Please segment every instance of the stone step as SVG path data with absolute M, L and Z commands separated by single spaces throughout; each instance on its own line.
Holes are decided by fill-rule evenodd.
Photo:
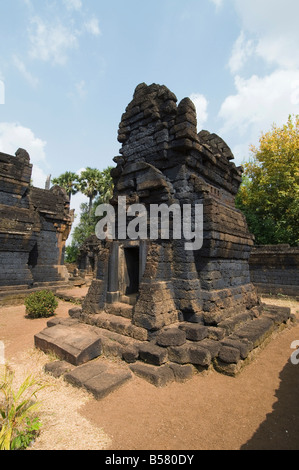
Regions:
M 191 379 L 197 371 L 195 367 L 190 364 L 184 365 L 175 364 L 170 362 L 162 366 L 157 366 L 141 363 L 143 362 L 138 362 L 130 366 L 131 371 L 136 375 L 141 378 L 147 381 L 153 385 L 157 387 L 163 387 L 175 381 L 181 383 Z
M 221 345 L 218 356 L 214 364 L 216 369 L 220 372 L 230 375 L 235 375 L 241 370 L 245 360 L 249 360 L 258 348 L 266 344 L 271 335 L 280 328 L 285 326 L 291 319 L 291 313 L 289 308 L 269 307 L 268 310 L 265 306 L 260 316 L 244 323 L 239 325 L 234 331 L 220 342 Z
M 106 306 L 105 311 L 110 314 L 123 317 L 128 319 L 132 319 L 133 310 L 133 306 L 126 303 L 118 302 Z
M 98 400 L 103 398 L 120 387 L 126 382 L 132 378 L 132 375 L 130 371 L 127 367 L 122 367 L 115 365 L 112 363 L 103 362 L 101 359 L 97 359 L 81 366 L 77 367 L 71 371 L 64 374 L 64 379 L 69 383 L 75 386 L 84 388 L 94 396 Z
M 201 345 L 202 342 L 188 342 L 183 345 L 176 347 L 168 347 L 168 357 L 169 361 L 179 364 L 183 365 L 187 364 L 191 364 L 203 367 L 208 368 L 211 364 L 213 357 L 209 348 L 207 345 Z
M 242 312 L 237 314 L 225 320 L 220 322 L 217 327 L 221 328 L 226 331 L 226 335 L 229 335 L 233 333 L 240 325 L 244 324 L 249 321 L 251 321 L 254 317 L 254 312 L 250 311 L 244 311 Z
M 97 333 L 101 336 L 103 354 L 107 357 L 117 357 L 124 360 L 128 363 L 132 363 L 136 362 L 139 356 L 139 348 L 144 343 L 129 337 L 127 337 L 117 333 L 104 329 L 98 328 L 99 332 Z
M 70 283 L 64 280 L 57 279 L 57 280 L 50 281 L 46 282 L 34 282 L 33 287 L 36 288 L 42 289 L 55 288 L 60 288 L 58 289 L 65 288 L 70 288 Z
M 120 301 L 125 304 L 127 304 L 133 306 L 136 304 L 137 298 L 137 294 L 132 294 L 128 295 L 123 295 L 120 297 Z
M 209 331 L 208 327 L 202 325 L 197 323 L 192 323 L 184 322 L 180 324 L 179 328 L 185 333 L 186 337 L 187 340 L 194 341 L 200 341 L 208 337 Z
M 169 365 L 157 366 L 141 363 L 143 362 L 138 362 L 130 366 L 131 371 L 136 375 L 141 378 L 149 382 L 157 387 L 163 387 L 167 385 L 175 380 L 174 372 Z
M 28 284 L 24 285 L 10 286 L 1 286 L 0 289 L 0 296 L 3 292 L 4 295 L 7 295 L 7 293 L 12 292 L 25 290 L 28 294 Z
M 139 354 L 139 349 L 144 343 L 133 338 L 101 328 L 91 326 L 101 340 L 102 350 L 102 354 L 108 357 L 114 357 L 122 359 L 130 364 L 138 360 Z M 80 325 L 84 326 L 85 324 L 80 323 L 78 319 L 74 318 L 61 318 L 57 317 L 49 320 L 47 323 L 48 328 L 58 325 L 71 326 L 76 325 Z M 77 307 L 72 310 L 78 309 L 80 311 L 82 310 Z
M 148 331 L 144 328 L 133 325 L 130 319 L 108 313 L 103 312 L 96 314 L 81 314 L 80 320 L 91 325 L 117 333 L 126 336 L 133 338 L 140 341 L 147 341 L 148 337 Z
M 50 326 L 34 336 L 35 347 L 46 353 L 54 353 L 57 357 L 70 363 L 76 366 L 83 364 L 101 355 L 102 353 L 102 344 L 101 339 L 96 329 L 86 325 L 80 324 L 69 318 L 68 324 L 62 324 L 48 323 Z
M 198 324 L 178 323 L 162 330 L 149 341 L 132 338 L 125 329 L 133 327 L 130 320 L 105 313 L 86 316 L 90 324 L 80 323 L 83 318 L 53 318 L 47 322 L 48 327 L 35 337 L 35 345 L 46 352 L 54 352 L 65 363 L 49 366 L 49 372 L 68 376 L 70 382 L 86 388 L 100 399 L 128 378 L 128 374 L 115 374 L 105 368 L 100 360 L 95 358 L 102 354 L 119 358 L 131 364 L 130 368 L 133 373 L 158 387 L 162 387 L 175 380 L 180 382 L 190 379 L 194 372 L 209 370 L 212 365 L 219 372 L 234 376 L 253 358 L 260 347 L 267 343 L 273 332 L 280 329 L 292 319 L 290 309 L 264 306 L 258 317 L 239 316 L 234 319 L 233 328 L 229 327 L 226 331 L 227 335 L 219 338 L 216 334 L 211 335 L 210 328 Z M 98 365 L 95 369 L 89 368 L 70 370 L 69 363 L 76 366 L 86 363 Z M 202 339 L 194 338 L 194 332 L 209 333 L 201 335 Z M 79 314 L 81 309 L 77 307 Z M 191 332 L 185 328 L 191 328 Z

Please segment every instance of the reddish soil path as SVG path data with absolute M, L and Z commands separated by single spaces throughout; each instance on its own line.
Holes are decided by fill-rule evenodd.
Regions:
M 165 388 L 159 389 L 136 377 L 121 388 L 102 400 L 98 402 L 91 397 L 84 401 L 79 410 L 80 415 L 89 422 L 93 429 L 102 429 L 111 441 L 109 449 L 116 450 L 146 450 L 259 449 L 299 449 L 299 365 L 293 365 L 290 361 L 292 341 L 299 340 L 299 324 L 281 332 L 260 352 L 252 363 L 248 365 L 238 377 L 232 378 L 212 372 L 205 376 L 198 375 L 184 384 L 173 383 Z M 10 359 L 32 348 L 34 334 L 40 332 L 46 325 L 46 320 L 29 320 L 25 318 L 25 308 L 21 307 L 4 307 L 0 309 L 0 340 L 4 341 L 6 358 Z M 267 299 L 268 303 L 290 306 L 299 320 L 299 302 Z M 67 317 L 70 304 L 60 301 L 57 316 Z M 65 422 L 65 432 L 68 433 L 69 422 Z M 55 440 L 55 427 L 53 427 L 53 439 Z M 39 449 L 38 440 L 34 448 Z

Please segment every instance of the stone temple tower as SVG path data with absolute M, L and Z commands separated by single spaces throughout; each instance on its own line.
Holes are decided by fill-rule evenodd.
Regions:
M 117 138 L 121 144 L 120 155 L 114 158 L 116 166 L 111 173 L 114 184 L 114 194 L 110 202 L 115 214 L 115 235 L 95 244 L 96 276 L 81 308 L 69 311 L 73 320 L 94 326 L 101 338 L 104 354 L 118 356 L 130 364 L 131 370 L 156 384 L 164 384 L 170 380 L 190 377 L 194 371 L 213 367 L 221 372 L 234 375 L 247 363 L 253 352 L 280 324 L 288 322 L 290 315 L 289 309 L 269 308 L 262 304 L 250 279 L 249 258 L 254 241 L 243 215 L 235 206 L 235 197 L 241 184 L 242 168 L 234 166 L 232 151 L 221 138 L 204 130 L 198 133 L 196 110 L 191 100 L 187 98 L 178 103 L 175 95 L 167 87 L 154 84 L 148 86 L 142 82 L 136 89 L 132 100 L 122 117 Z M 193 249 L 186 249 L 186 237 L 177 237 L 178 230 L 183 228 L 185 207 L 191 208 L 189 213 L 190 233 L 196 234 L 196 207 L 202 207 L 201 243 Z M 136 204 L 135 208 L 146 215 L 146 236 L 133 238 L 128 236 L 130 224 L 135 219 L 129 209 Z M 157 227 L 156 237 L 151 237 L 151 209 L 163 206 L 164 212 Z M 164 237 L 163 224 L 166 213 L 168 217 L 169 227 L 168 237 Z M 179 212 L 167 211 L 171 207 L 176 207 Z M 128 216 L 123 219 L 123 211 Z
M 112 172 L 115 188 L 112 203 L 117 211 L 118 197 L 126 197 L 127 205 L 139 203 L 145 206 L 150 217 L 150 208 L 152 204 L 180 205 L 203 205 L 203 246 L 198 250 L 185 250 L 185 239 L 174 240 L 171 220 L 168 240 L 120 240 L 116 229 L 115 240 L 110 244 L 107 268 L 98 278 L 101 282 L 101 301 L 93 304 L 93 308 L 102 309 L 107 305 L 122 302 L 134 303 L 133 323 L 149 330 L 156 330 L 181 320 L 195 319 L 215 326 L 231 317 L 258 305 L 257 295 L 250 281 L 248 261 L 253 238 L 249 232 L 243 214 L 235 208 L 234 200 L 241 181 L 242 169 L 232 164 L 233 154 L 221 138 L 206 131 L 197 134 L 197 121 L 195 108 L 191 100 L 186 98 L 177 106 L 176 96 L 164 86 L 140 84 L 136 89 L 133 100 L 127 108 L 120 125 L 118 139 L 122 143 L 121 156 L 115 158 L 117 166 Z M 172 214 L 172 222 L 177 223 Z M 150 236 L 150 226 L 146 234 Z

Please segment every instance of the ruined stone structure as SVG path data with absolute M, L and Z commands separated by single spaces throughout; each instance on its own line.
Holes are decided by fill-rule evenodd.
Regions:
M 290 296 L 299 297 L 299 248 L 286 245 L 267 245 L 254 247 L 251 253 L 250 260 L 250 265 L 251 279 L 260 293 L 267 294 L 281 294 Z
M 120 157 L 116 157 L 117 166 L 112 172 L 115 189 L 112 204 L 117 205 L 119 196 L 126 196 L 128 204 L 141 203 L 149 209 L 150 204 L 193 204 L 204 204 L 204 243 L 202 249 L 195 251 L 185 251 L 185 240 L 169 240 L 141 241 L 119 240 L 103 245 L 101 268 L 93 287 L 97 293 L 86 299 L 85 311 L 95 312 L 116 301 L 126 301 L 126 294 L 137 294 L 137 302 L 133 309 L 133 323 L 148 330 L 157 330 L 181 320 L 196 320 L 214 326 L 235 315 L 258 305 L 258 298 L 250 280 L 248 261 L 253 238 L 248 231 L 244 216 L 234 207 L 234 199 L 241 181 L 242 170 L 232 163 L 233 155 L 222 139 L 205 131 L 198 134 L 195 107 L 189 99 L 185 99 L 177 106 L 177 99 L 167 88 L 156 85 L 148 86 L 143 84 L 136 88 L 134 98 L 123 116 L 119 131 L 119 139 L 123 144 Z
M 176 96 L 164 86 L 141 84 L 136 88 L 132 102 L 128 106 L 121 120 L 118 138 L 122 145 L 119 156 L 114 159 L 117 165 L 112 171 L 114 193 L 111 203 L 116 209 L 115 240 L 107 239 L 97 246 L 96 276 L 85 299 L 82 309 L 73 309 L 69 312 L 73 322 L 79 321 L 93 327 L 102 342 L 101 352 L 107 355 L 117 355 L 129 363 L 132 371 L 157 385 L 163 385 L 174 379 L 183 380 L 191 376 L 195 370 L 205 370 L 212 365 L 219 371 L 233 375 L 238 372 L 254 350 L 281 324 L 288 321 L 290 314 L 288 309 L 267 309 L 261 304 L 255 288 L 250 281 L 249 258 L 253 242 L 244 217 L 235 207 L 235 197 L 241 182 L 242 169 L 235 166 L 230 149 L 221 138 L 206 131 L 197 132 L 197 120 L 195 108 L 191 100 L 185 97 L 178 105 Z M 118 220 L 119 197 L 126 197 L 127 206 L 137 202 L 145 207 L 149 216 L 151 204 L 179 205 L 203 206 L 203 246 L 197 250 L 186 250 L 185 240 L 173 236 L 178 221 L 173 217 L 170 227 L 170 237 L 164 240 L 161 230 L 157 239 L 132 240 L 123 235 L 122 221 Z M 38 346 L 46 349 L 50 343 L 58 325 L 52 326 L 37 340 Z M 134 219 L 127 217 L 127 224 Z
M 69 211 L 69 200 L 64 190 L 56 186 L 49 190 L 44 190 L 30 186 L 32 168 L 29 155 L 25 150 L 19 149 L 14 156 L 0 153 L 0 270 L 0 290 L 3 294 L 14 293 L 18 291 L 45 286 L 64 285 L 68 279 L 68 274 L 64 264 L 64 247 L 70 231 L 74 215 Z
M 91 235 L 93 236 L 88 237 L 85 241 L 80 247 L 79 253 L 77 261 L 77 266 L 80 272 L 83 276 L 88 275 L 92 275 L 90 276 L 96 277 L 97 273 L 98 260 L 98 256 L 101 249 L 101 242 L 95 235 Z

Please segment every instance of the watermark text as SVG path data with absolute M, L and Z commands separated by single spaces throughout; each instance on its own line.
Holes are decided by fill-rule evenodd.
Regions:
M 293 365 L 298 365 L 299 363 L 299 340 L 294 340 L 291 345 L 291 349 L 295 349 L 295 350 L 292 354 L 290 360 Z
M 115 240 L 117 231 L 117 240 L 125 240 L 128 238 L 131 240 L 155 240 L 159 239 L 164 240 L 185 240 L 185 250 L 190 251 L 202 249 L 203 243 L 203 204 L 183 204 L 182 207 L 178 204 L 173 204 L 169 206 L 166 204 L 150 204 L 149 208 L 141 204 L 133 204 L 127 207 L 126 201 L 126 197 L 118 196 L 117 214 L 113 205 L 107 204 L 102 204 L 97 207 L 95 215 L 102 218 L 97 224 L 95 232 L 98 239 L 103 240 L 108 239 Z

